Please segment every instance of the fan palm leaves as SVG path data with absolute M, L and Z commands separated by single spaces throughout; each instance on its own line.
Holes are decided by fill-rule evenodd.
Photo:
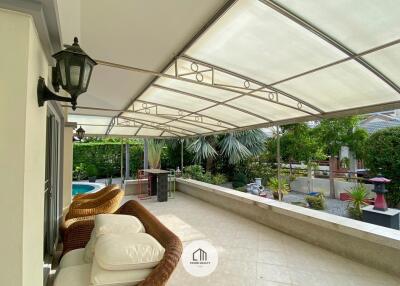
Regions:
M 207 140 L 207 138 L 203 136 L 200 137 L 196 139 L 187 146 L 187 150 L 195 154 L 194 161 L 199 162 L 202 160 L 209 158 L 214 158 L 217 154 L 216 150 L 214 148 L 210 143 L 211 140 Z
M 200 137 L 189 143 L 187 149 L 191 152 L 195 154 L 195 161 L 198 162 L 217 156 L 219 151 L 221 155 L 227 158 L 230 164 L 236 164 L 254 155 L 257 155 L 261 153 L 264 147 L 265 135 L 262 130 L 257 129 L 253 130 L 241 131 L 228 133 L 221 136 L 216 136 Z

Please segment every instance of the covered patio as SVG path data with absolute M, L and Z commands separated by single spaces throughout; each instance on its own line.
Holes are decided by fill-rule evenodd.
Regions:
M 58 228 L 62 221 L 63 210 L 71 205 L 73 138 L 76 127 L 83 127 L 86 136 L 102 137 L 151 138 L 179 140 L 259 128 L 289 124 L 400 108 L 399 64 L 400 60 L 400 6 L 398 1 L 351 1 L 341 0 L 323 3 L 319 1 L 255 0 L 158 1 L 64 0 L 14 1 L 0 1 L 0 29 L 4 43 L 1 47 L 0 84 L 1 130 L 8 138 L 1 141 L 0 179 L 5 190 L 10 190 L 0 209 L 1 224 L 4 230 L 0 263 L 0 285 L 47 285 L 56 246 L 60 240 Z M 178 179 L 176 198 L 162 204 L 151 199 L 139 201 L 186 244 L 199 239 L 211 242 L 217 249 L 220 262 L 215 272 L 204 278 L 197 278 L 188 274 L 179 263 L 167 285 L 400 285 L 400 237 L 398 231 L 323 213 L 190 180 Z M 80 95 L 76 105 L 54 101 L 38 104 L 38 77 L 52 92 L 57 90 L 56 75 L 50 67 L 56 66 L 52 56 L 75 38 L 79 38 L 79 44 L 97 64 L 90 75 L 77 73 L 81 83 L 85 76 L 87 92 Z M 65 90 L 60 89 L 58 95 L 70 98 Z M 122 200 L 138 199 L 130 194 Z

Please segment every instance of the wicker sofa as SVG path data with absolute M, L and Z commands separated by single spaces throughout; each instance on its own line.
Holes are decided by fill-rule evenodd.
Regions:
M 179 238 L 168 229 L 153 215 L 139 203 L 132 200 L 127 202 L 114 213 L 136 216 L 141 221 L 145 228 L 146 232 L 155 238 L 165 249 L 164 257 L 158 265 L 154 269 L 146 279 L 139 284 L 141 286 L 158 286 L 165 285 L 178 263 L 182 253 L 182 244 Z M 92 230 L 94 227 L 94 220 L 82 220 L 74 223 L 65 231 L 64 242 L 63 255 L 72 250 L 85 247 L 90 238 Z
M 88 199 L 82 199 L 74 201 L 70 204 L 69 210 L 60 226 L 60 232 L 62 238 L 66 230 L 74 223 L 78 221 L 93 220 L 94 216 L 98 214 L 108 213 L 112 213 L 116 211 L 119 207 L 124 196 L 124 191 L 116 188 L 109 190 L 96 198 Z

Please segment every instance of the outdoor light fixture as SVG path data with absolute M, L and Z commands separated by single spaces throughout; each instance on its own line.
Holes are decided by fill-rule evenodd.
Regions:
M 74 111 L 76 109 L 77 101 L 77 97 L 81 94 L 87 91 L 93 68 L 97 63 L 86 54 L 79 46 L 77 37 L 75 37 L 72 45 L 66 45 L 67 48 L 53 55 L 57 62 L 55 67 L 52 68 L 52 85 L 57 93 L 59 90 L 59 85 L 70 94 L 70 98 L 59 96 L 50 91 L 45 84 L 44 78 L 40 77 L 39 78 L 37 90 L 38 102 L 39 106 L 43 106 L 45 101 L 52 100 L 70 102 Z
M 85 130 L 80 126 L 76 131 L 77 138 L 80 140 L 82 140 L 84 138 L 85 134 Z

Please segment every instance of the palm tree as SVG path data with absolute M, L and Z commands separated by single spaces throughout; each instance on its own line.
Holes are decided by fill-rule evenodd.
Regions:
M 199 137 L 189 143 L 186 149 L 195 154 L 195 161 L 200 162 L 203 160 L 207 160 L 206 169 L 209 170 L 212 164 L 212 160 L 218 155 L 228 158 L 228 162 L 233 165 L 238 163 L 254 155 L 260 154 L 263 150 L 266 137 L 264 132 L 259 129 L 253 129 L 255 130 L 238 131 L 216 136 Z

